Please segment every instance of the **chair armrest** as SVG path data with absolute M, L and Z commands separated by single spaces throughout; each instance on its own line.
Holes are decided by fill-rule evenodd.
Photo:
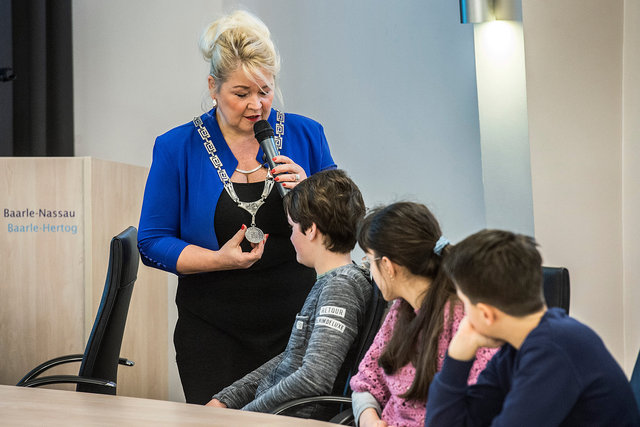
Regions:
M 286 402 L 272 410 L 271 413 L 272 414 L 278 415 L 287 410 L 296 407 L 304 405 L 311 403 L 330 402 L 341 403 L 351 403 L 351 398 L 342 396 L 314 396 L 310 397 L 307 397 L 295 399 L 288 402 Z
M 118 363 L 121 365 L 128 366 L 130 367 L 135 365 L 135 362 L 131 360 L 124 358 L 120 357 Z
M 331 423 L 342 425 L 353 425 L 354 420 L 354 416 L 352 408 L 348 408 L 336 415 L 328 421 Z
M 39 375 L 43 372 L 55 366 L 67 363 L 76 362 L 82 361 L 83 354 L 72 354 L 58 357 L 44 362 L 37 366 L 25 375 L 16 385 L 19 386 L 23 386 L 25 382 L 26 382 Z
M 45 371 L 53 367 L 64 364 L 74 362 L 81 362 L 83 358 L 84 354 L 71 354 L 54 358 L 42 363 L 33 369 L 24 376 L 16 385 L 19 386 L 23 386 L 23 384 L 33 378 L 38 376 Z M 119 360 L 119 364 L 130 367 L 135 365 L 135 362 L 125 358 L 120 357 Z
M 25 387 L 36 387 L 44 385 L 53 384 L 64 383 L 87 384 L 107 387 L 110 388 L 116 388 L 116 382 L 106 380 L 72 375 L 57 375 L 55 376 L 50 376 L 34 378 L 19 385 Z

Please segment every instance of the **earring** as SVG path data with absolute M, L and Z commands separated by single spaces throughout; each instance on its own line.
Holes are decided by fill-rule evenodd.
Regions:
M 212 100 L 212 105 L 214 109 L 217 105 L 217 101 L 214 97 Z

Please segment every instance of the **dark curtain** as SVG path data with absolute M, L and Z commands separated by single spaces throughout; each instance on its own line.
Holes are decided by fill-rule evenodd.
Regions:
M 74 156 L 73 102 L 72 23 L 71 0 L 13 0 L 11 4 L 12 10 L 12 28 L 13 70 L 16 78 L 11 83 L 13 87 L 13 156 Z
M 0 0 L 0 156 L 12 156 L 13 152 L 13 85 L 12 81 L 14 77 L 13 69 L 12 50 L 11 11 L 11 0 Z

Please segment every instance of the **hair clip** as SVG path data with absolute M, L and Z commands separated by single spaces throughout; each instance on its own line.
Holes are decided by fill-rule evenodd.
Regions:
M 441 256 L 442 251 L 450 242 L 446 237 L 442 236 L 441 236 L 436 243 L 434 247 L 433 251 L 436 255 Z

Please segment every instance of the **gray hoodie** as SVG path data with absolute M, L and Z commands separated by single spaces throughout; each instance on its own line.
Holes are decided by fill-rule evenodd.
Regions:
M 212 397 L 224 403 L 231 408 L 262 412 L 270 412 L 281 404 L 296 398 L 330 394 L 336 377 L 350 348 L 354 343 L 366 313 L 366 309 L 372 294 L 372 285 L 368 278 L 368 271 L 352 263 L 329 271 L 319 276 L 307 297 L 300 313 L 296 317 L 286 350 Z

